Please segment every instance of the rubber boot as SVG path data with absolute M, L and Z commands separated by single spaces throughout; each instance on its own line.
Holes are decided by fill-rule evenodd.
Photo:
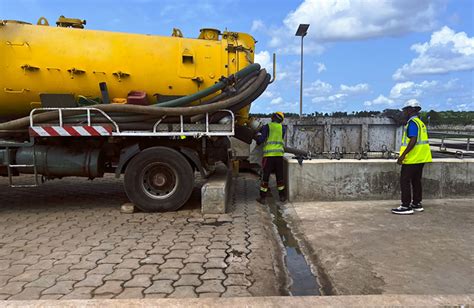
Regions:
M 281 190 L 280 192 L 279 190 L 279 198 L 280 202 L 284 203 L 284 201 L 285 203 L 287 199 L 286 198 L 286 194 L 285 190 Z
M 255 200 L 259 203 L 263 205 L 266 205 L 266 193 L 261 191 L 260 192 L 260 196 Z

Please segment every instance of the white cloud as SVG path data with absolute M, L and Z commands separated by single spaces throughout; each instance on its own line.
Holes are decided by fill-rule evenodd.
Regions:
M 355 100 L 357 96 L 368 91 L 369 89 L 369 85 L 365 83 L 362 83 L 354 85 L 346 85 L 342 84 L 338 87 L 335 87 L 329 83 L 323 81 L 319 80 L 312 82 L 310 86 L 304 89 L 304 95 L 310 97 L 312 102 L 321 105 L 325 103 L 328 105 L 323 107 L 329 111 L 328 107 L 335 108 L 344 108 L 343 103 Z
M 269 51 L 261 51 L 257 53 L 256 53 L 254 58 L 254 62 L 260 64 L 262 68 L 264 68 L 270 73 L 272 72 L 272 68 L 273 66 Z
M 253 20 L 251 28 L 251 32 L 255 32 L 265 28 L 265 26 L 262 20 L 256 19 L 258 20 Z
M 416 83 L 411 81 L 403 82 L 398 83 L 393 86 L 390 92 L 390 98 L 395 99 L 406 99 L 418 97 L 422 96 L 426 91 L 432 89 L 438 85 L 438 81 L 432 80 L 434 81 L 428 81 L 426 80 L 420 83 Z
M 277 98 L 272 99 L 270 103 L 272 105 L 281 105 L 284 101 L 285 100 L 281 97 L 277 97 Z
M 372 100 L 364 102 L 364 106 L 369 106 L 367 107 L 374 106 L 393 106 L 395 103 L 395 101 L 391 99 L 386 97 L 383 95 L 379 95 L 378 97 Z
M 350 86 L 342 84 L 340 86 L 340 90 L 343 92 L 354 94 L 358 94 L 365 93 L 369 91 L 369 85 L 366 83 L 362 83 L 352 86 Z
M 303 90 L 304 95 L 309 96 L 315 96 L 323 94 L 326 94 L 331 92 L 333 88 L 331 84 L 322 81 L 318 79 L 318 80 L 315 81 L 311 83 L 311 85 Z
M 337 102 L 344 101 L 345 98 L 348 97 L 348 94 L 342 93 L 338 93 L 336 94 L 325 97 L 326 96 L 320 96 L 312 98 L 312 101 L 313 103 L 328 102 L 332 103 Z
M 262 93 L 261 97 L 268 98 L 272 98 L 276 95 L 273 92 L 267 89 L 268 90 L 264 90 L 266 91 Z
M 326 67 L 325 64 L 321 63 L 317 63 L 318 69 L 317 67 L 317 72 L 320 73 L 324 71 L 326 71 Z
M 450 72 L 472 70 L 474 69 L 474 37 L 468 37 L 465 32 L 460 32 L 456 33 L 446 25 L 440 30 L 433 33 L 429 42 L 411 45 L 411 49 L 419 55 L 409 63 L 404 65 L 395 72 L 393 76 L 394 80 L 403 80 L 410 76 L 436 74 L 445 74 Z
M 298 39 L 294 36 L 299 24 L 304 23 L 310 24 L 307 37 L 305 41 L 305 51 L 310 51 L 320 53 L 324 50 L 323 44 L 329 42 L 358 40 L 389 36 L 399 36 L 412 32 L 429 31 L 435 27 L 437 14 L 444 2 L 443 0 L 401 0 L 391 1 L 369 0 L 306 0 L 286 16 L 281 27 L 267 32 L 271 37 L 270 46 L 279 48 L 279 52 L 294 54 L 299 53 Z

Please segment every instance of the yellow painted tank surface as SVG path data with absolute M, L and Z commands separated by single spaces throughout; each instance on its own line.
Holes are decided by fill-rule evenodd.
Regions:
M 227 31 L 222 33 L 212 29 L 202 29 L 198 39 L 184 38 L 179 30 L 175 28 L 171 37 L 89 30 L 82 29 L 76 25 L 60 23 L 58 27 L 49 26 L 45 19 L 40 19 L 37 25 L 14 21 L 0 21 L 0 118 L 22 116 L 27 115 L 32 108 L 40 106 L 40 93 L 68 93 L 90 97 L 100 97 L 99 82 L 106 82 L 111 100 L 125 98 L 130 91 L 146 91 L 149 103 L 153 104 L 170 97 L 191 94 L 215 84 L 221 76 L 227 76 L 253 63 L 255 42 L 254 38 L 248 34 Z M 248 108 L 240 112 L 242 117 L 248 116 Z

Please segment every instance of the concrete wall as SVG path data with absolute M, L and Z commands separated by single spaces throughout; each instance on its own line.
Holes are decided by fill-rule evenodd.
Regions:
M 382 151 L 384 145 L 390 151 L 398 151 L 400 144 L 402 128 L 391 119 L 383 117 L 366 117 L 362 118 L 350 117 L 337 118 L 333 117 L 309 117 L 305 118 L 289 118 L 285 119 L 284 124 L 287 128 L 286 140 L 286 145 L 290 147 L 313 152 L 333 152 L 338 148 L 342 152 L 344 147 L 346 152 L 359 152 L 361 148 L 367 151 Z M 267 123 L 270 119 L 263 118 L 259 120 L 263 123 Z
M 395 160 L 376 159 L 362 160 L 345 159 L 341 160 L 316 160 L 304 161 L 301 167 L 295 159 L 286 159 L 286 175 L 289 198 L 291 202 L 306 201 L 326 201 L 399 199 L 400 195 L 399 182 L 400 169 Z M 436 159 L 434 162 L 426 165 L 423 174 L 423 189 L 424 198 L 441 198 L 474 197 L 474 159 Z

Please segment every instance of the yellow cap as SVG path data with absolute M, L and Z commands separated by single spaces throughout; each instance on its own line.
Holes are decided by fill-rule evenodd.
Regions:
M 276 115 L 282 119 L 280 120 L 284 120 L 284 113 L 279 111 L 274 113 L 276 114 Z

